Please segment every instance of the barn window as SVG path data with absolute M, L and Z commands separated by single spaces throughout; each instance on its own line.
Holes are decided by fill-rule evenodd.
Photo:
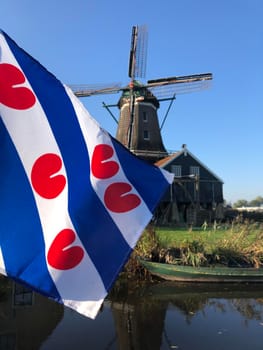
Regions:
M 198 166 L 190 166 L 190 175 L 198 175 L 199 177 L 200 173 L 200 167 Z
M 174 177 L 181 177 L 182 173 L 182 167 L 179 165 L 172 165 L 171 168 L 172 173 L 176 176 Z
M 150 138 L 149 131 L 148 130 L 144 130 L 143 132 L 143 136 L 144 140 L 149 140 Z

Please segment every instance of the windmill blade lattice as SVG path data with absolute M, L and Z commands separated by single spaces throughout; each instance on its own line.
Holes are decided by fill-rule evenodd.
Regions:
M 144 24 L 144 26 L 134 26 L 132 29 L 131 47 L 130 51 L 130 55 L 128 75 L 133 81 L 136 78 L 144 78 L 146 73 L 147 48 L 148 46 L 148 33 L 147 28 Z
M 134 89 L 134 78 L 144 78 L 146 71 L 147 46 L 148 40 L 148 33 L 146 25 L 141 26 L 133 26 L 132 31 L 131 46 L 130 53 L 128 74 L 131 79 L 129 86 L 123 86 L 119 83 L 106 84 L 80 85 L 69 85 L 77 97 L 86 97 L 101 94 L 113 94 L 129 90 L 132 96 Z M 210 73 L 205 73 L 203 74 L 198 74 L 183 76 L 170 77 L 152 80 L 148 80 L 147 84 L 143 85 L 140 87 L 136 86 L 136 90 L 148 88 L 160 101 L 169 99 L 173 99 L 175 95 L 189 93 L 207 89 L 211 86 L 212 74 Z
M 178 77 L 158 79 L 154 80 L 149 80 L 147 84 L 142 86 L 141 88 L 147 88 L 159 99 L 171 97 L 175 94 L 182 94 L 200 91 L 201 90 L 208 89 L 211 85 L 212 75 L 210 72 L 205 74 L 201 74 Z M 86 97 L 101 94 L 109 94 L 118 93 L 125 90 L 130 89 L 126 85 L 125 87 L 121 86 L 121 83 L 113 83 L 111 84 L 98 84 L 88 85 L 84 84 L 80 85 L 69 85 L 73 91 L 76 96 L 81 97 Z M 139 89 L 138 85 L 136 89 Z
M 212 75 L 211 73 L 206 73 L 204 74 L 199 74 L 184 76 L 165 78 L 158 79 L 154 80 L 148 80 L 146 87 L 159 99 L 166 98 L 170 97 L 174 95 L 194 92 L 210 88 L 211 85 Z
M 113 83 L 111 84 L 82 84 L 74 85 L 70 84 L 69 86 L 77 97 L 86 97 L 94 95 L 103 94 L 111 94 L 120 92 L 122 90 L 121 83 Z

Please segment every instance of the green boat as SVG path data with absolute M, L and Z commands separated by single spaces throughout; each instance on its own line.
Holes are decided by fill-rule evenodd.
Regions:
M 195 282 L 205 282 L 248 283 L 256 283 L 263 282 L 263 268 L 255 268 L 233 267 L 216 266 L 206 267 L 198 267 L 179 265 L 162 263 L 149 261 L 141 259 L 140 258 L 140 262 L 143 267 L 154 276 L 155 276 L 168 281 Z

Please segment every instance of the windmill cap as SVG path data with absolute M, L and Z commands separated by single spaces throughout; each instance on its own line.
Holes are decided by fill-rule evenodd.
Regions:
M 150 90 L 145 87 L 142 83 L 136 80 L 134 80 L 126 86 L 127 87 L 123 89 L 123 92 L 120 99 L 118 103 L 119 109 L 122 105 L 122 104 L 126 102 L 127 101 L 123 101 L 123 99 L 126 100 L 130 99 L 130 93 L 132 88 L 135 98 L 145 102 L 147 102 L 151 103 L 158 109 L 160 105 L 158 99 L 154 96 Z

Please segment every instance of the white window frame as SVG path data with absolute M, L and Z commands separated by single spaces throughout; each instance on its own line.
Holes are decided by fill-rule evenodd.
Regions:
M 182 166 L 180 165 L 172 165 L 171 167 L 171 171 L 175 176 L 176 177 L 181 177 L 182 175 Z
M 200 167 L 198 166 L 190 166 L 190 175 L 195 175 L 199 176 L 200 174 Z

